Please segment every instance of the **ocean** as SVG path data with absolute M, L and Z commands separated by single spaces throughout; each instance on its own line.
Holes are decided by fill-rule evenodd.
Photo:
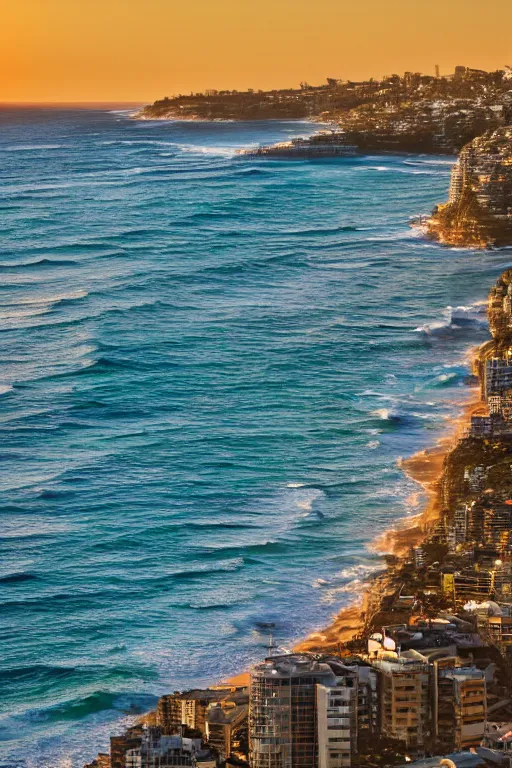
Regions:
M 437 442 L 468 398 L 468 349 L 487 338 L 483 301 L 492 282 L 511 262 L 511 251 L 478 252 L 440 247 L 409 228 L 407 219 L 446 199 L 452 157 L 377 155 L 311 162 L 239 158 L 236 149 L 311 133 L 316 127 L 306 122 L 220 123 L 138 122 L 121 110 L 8 108 L 0 109 L 0 342 L 1 497 L 0 564 L 0 767 L 5 768 L 82 768 L 134 714 L 151 709 L 160 693 L 216 682 L 264 657 L 270 636 L 283 649 L 322 625 L 360 592 L 365 580 L 382 562 L 368 547 L 376 535 L 418 509 L 418 486 L 401 472 L 398 459 Z

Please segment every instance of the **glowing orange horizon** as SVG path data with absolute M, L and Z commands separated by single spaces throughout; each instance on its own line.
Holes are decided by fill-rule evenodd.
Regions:
M 457 63 L 490 70 L 512 63 L 509 31 L 512 25 L 512 3 L 508 0 L 494 0 L 486 4 L 473 0 L 372 0 L 357 3 L 344 0 L 262 0 L 257 4 L 249 0 L 86 0 L 0 0 L 3 23 L 0 32 L 0 102 L 146 102 L 175 93 L 217 88 L 240 89 L 297 86 L 302 79 L 317 85 L 329 77 L 364 79 L 407 70 L 433 73 L 437 63 L 443 75 L 452 72 Z

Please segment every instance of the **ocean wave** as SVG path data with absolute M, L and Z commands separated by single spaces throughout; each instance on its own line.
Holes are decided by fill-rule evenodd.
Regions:
M 430 336 L 446 336 L 452 333 L 469 332 L 476 330 L 484 330 L 487 328 L 486 309 L 486 303 L 478 301 L 470 305 L 448 306 L 443 310 L 443 319 L 422 325 L 416 328 L 415 331 Z
M 189 153 L 220 156 L 230 158 L 236 156 L 237 148 L 217 146 L 211 146 L 205 145 L 205 146 L 189 144 L 179 144 L 178 142 L 177 146 L 182 152 Z
M 139 111 L 140 107 L 132 107 L 130 108 L 121 109 L 113 110 L 109 110 L 109 114 L 124 116 L 130 117 L 128 116 L 134 115 Z
M 113 359 L 103 356 L 96 359 L 83 359 L 80 367 L 60 373 L 53 373 L 43 378 L 50 380 L 69 378 L 108 375 L 120 370 L 135 370 L 145 366 L 138 364 L 128 360 Z
M 371 416 L 375 416 L 384 421 L 393 422 L 397 422 L 403 419 L 403 414 L 395 408 L 380 408 L 371 412 Z
M 371 576 L 386 568 L 385 564 L 380 559 L 370 562 L 360 563 L 346 567 L 341 570 L 328 579 L 318 578 L 312 584 L 313 587 L 322 591 L 322 595 L 321 602 L 327 604 L 332 604 L 339 601 L 340 595 L 350 595 L 360 597 L 364 588 L 366 587 Z
M 0 329 L 4 330 L 21 326 L 18 321 L 24 321 L 31 318 L 36 318 L 48 313 L 51 307 L 47 304 L 40 305 L 34 305 L 30 308 L 21 308 L 17 310 L 13 308 L 9 309 L 0 309 Z M 25 327 L 22 322 L 22 327 Z
M 11 152 L 27 152 L 40 151 L 56 150 L 64 148 L 62 144 L 42 144 L 38 145 L 34 144 L 35 145 L 13 145 L 5 147 L 4 151 Z
M 244 567 L 244 559 L 240 557 L 232 560 L 220 561 L 213 567 L 206 565 L 201 565 L 194 567 L 194 570 L 182 570 L 169 573 L 167 577 L 174 579 L 172 580 L 180 581 L 201 578 L 205 576 L 211 576 L 218 573 L 226 573 L 238 571 Z
M 457 159 L 449 160 L 445 160 L 425 157 L 414 161 L 410 160 L 403 160 L 404 164 L 413 166 L 420 165 L 428 165 L 452 167 L 455 163 Z
M 15 302 L 9 302 L 0 304 L 0 321 L 4 321 L 6 325 L 16 326 L 16 321 L 39 317 L 48 313 L 53 309 L 71 304 L 88 296 L 87 291 L 78 291 L 62 294 L 43 296 L 32 299 L 23 298 Z
M 43 258 L 38 260 L 25 262 L 0 263 L 0 270 L 10 271 L 28 268 L 39 267 L 68 266 L 74 266 L 78 263 L 74 260 Z
M 377 391 L 375 390 L 367 389 L 360 393 L 362 397 L 375 397 L 379 399 L 396 401 L 396 395 L 388 394 Z
M 377 570 L 382 570 L 386 567 L 380 562 L 373 562 L 371 563 L 358 563 L 352 566 L 346 567 L 336 574 L 336 578 L 346 579 L 350 579 L 366 577 Z
M 68 498 L 75 495 L 75 491 L 70 489 L 43 489 L 39 494 L 39 498 L 43 500 L 53 500 L 57 499 Z
M 189 529 L 190 530 L 195 531 L 199 530 L 211 532 L 226 530 L 227 531 L 231 530 L 235 531 L 257 529 L 261 529 L 260 525 L 253 524 L 246 522 L 242 523 L 232 522 L 219 522 L 212 520 L 205 520 L 204 522 L 198 521 L 180 521 L 175 524 L 181 531 Z
M 250 177 L 251 176 L 260 177 L 258 176 L 267 177 L 272 175 L 272 171 L 267 168 L 243 167 L 242 166 L 237 169 L 236 174 L 238 176 Z
M 358 227 L 351 225 L 339 225 L 341 226 L 327 227 L 316 227 L 305 229 L 288 230 L 282 233 L 287 236 L 295 236 L 299 237 L 306 236 L 317 236 L 332 235 L 347 232 L 351 232 L 362 231 Z
M 94 714 L 107 710 L 117 710 L 124 713 L 141 714 L 156 705 L 157 697 L 147 694 L 125 692 L 121 693 L 110 690 L 98 690 L 81 698 L 70 699 L 52 706 L 29 710 L 24 715 L 24 719 L 44 723 L 63 721 L 79 721 Z M 133 670 L 127 669 L 123 676 L 128 680 L 138 677 Z M 114 670 L 112 675 L 119 678 L 119 672 Z
M 41 682 L 53 681 L 65 678 L 75 674 L 77 668 L 73 666 L 64 666 L 54 665 L 36 664 L 21 667 L 7 668 L 0 669 L 0 680 L 4 683 L 18 684 L 26 680 Z
M 21 572 L 15 572 L 10 574 L 0 575 L 0 584 L 6 584 L 19 583 L 36 580 L 37 576 L 31 573 Z
M 235 555 L 242 556 L 245 563 L 249 562 L 256 555 L 265 555 L 283 553 L 288 549 L 285 542 L 270 538 L 263 541 L 254 543 L 241 543 L 238 545 L 223 545 L 212 547 L 205 545 L 201 553 L 202 557 L 216 558 L 220 555 L 224 557 L 231 555 Z
M 444 373 L 440 374 L 430 381 L 427 386 L 432 388 L 452 386 L 455 383 L 460 379 L 460 374 L 457 372 L 451 372 L 449 373 Z
M 239 604 L 247 605 L 247 598 L 243 597 L 236 599 L 231 602 L 214 600 L 210 602 L 206 596 L 203 600 L 201 598 L 184 603 L 178 604 L 174 604 L 173 607 L 197 611 L 215 611 L 228 610 Z
M 77 290 L 68 294 L 64 294 L 51 297 L 48 298 L 53 307 L 64 306 L 71 304 L 88 297 L 88 292 L 84 290 Z
M 360 166 L 360 170 L 367 171 L 373 171 L 386 172 L 395 170 L 395 169 L 388 166 Z

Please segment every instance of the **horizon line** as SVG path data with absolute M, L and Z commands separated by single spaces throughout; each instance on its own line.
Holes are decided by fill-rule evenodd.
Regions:
M 135 106 L 144 105 L 151 102 L 147 99 L 133 100 L 117 100 L 113 99 L 107 100 L 86 100 L 74 101 L 52 100 L 45 101 L 27 100 L 23 101 L 13 100 L 0 100 L 0 107 L 7 106 L 62 106 L 66 105 L 71 106 L 85 106 L 118 105 Z

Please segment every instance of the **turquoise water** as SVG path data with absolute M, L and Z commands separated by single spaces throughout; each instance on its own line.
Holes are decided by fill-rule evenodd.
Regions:
M 407 218 L 446 198 L 451 159 L 422 156 L 376 156 L 306 163 L 235 158 L 234 149 L 311 132 L 306 123 L 140 123 L 114 111 L 0 110 L 0 202 L 2 237 L 0 265 L 0 384 L 2 523 L 0 538 L 1 767 L 79 766 L 107 744 L 108 734 L 131 714 L 151 707 L 157 694 L 189 685 L 205 684 L 242 669 L 264 654 L 270 630 L 283 647 L 324 623 L 359 590 L 367 574 L 380 563 L 365 546 L 379 532 L 415 509 L 410 497 L 418 490 L 397 468 L 397 459 L 435 442 L 466 397 L 467 349 L 487 337 L 480 302 L 511 255 L 506 251 L 484 254 L 440 248 L 408 229 Z M 464 305 L 463 324 L 450 325 L 447 306 Z

